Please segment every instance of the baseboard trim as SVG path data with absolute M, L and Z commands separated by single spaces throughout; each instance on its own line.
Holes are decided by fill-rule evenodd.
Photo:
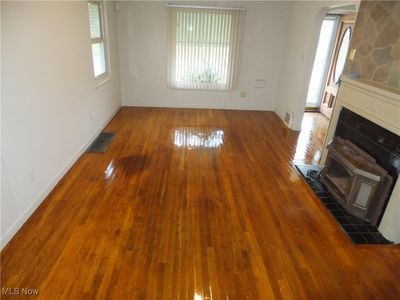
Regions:
M 281 115 L 278 111 L 274 110 L 274 113 L 279 117 L 282 122 L 284 126 L 293 131 L 301 131 L 301 125 L 299 126 L 294 126 L 292 123 L 292 127 L 289 127 L 284 120 L 284 116 Z
M 126 104 L 126 103 L 121 106 L 124 107 L 130 107 L 151 108 L 162 108 L 183 109 L 205 109 L 226 110 L 232 110 L 253 111 L 275 111 L 271 108 L 265 107 L 256 107 L 236 106 L 229 107 L 219 106 L 208 105 L 186 104 L 179 104 L 165 105 L 143 104 L 139 104 L 141 103 L 133 104 Z
M 381 229 L 381 227 L 378 227 L 379 231 L 386 239 L 395 243 L 400 243 L 400 241 L 397 234 L 396 234 L 395 230 L 386 228 L 387 229 Z
M 61 170 L 44 190 L 28 208 L 24 212 L 5 233 L 1 236 L 0 243 L 0 249 L 2 250 L 20 229 L 39 206 L 56 186 L 59 182 L 66 174 L 91 144 L 104 128 L 113 118 L 120 110 L 122 106 L 118 106 L 106 119 L 102 126 L 93 133 L 89 138 L 72 157 L 62 170 Z

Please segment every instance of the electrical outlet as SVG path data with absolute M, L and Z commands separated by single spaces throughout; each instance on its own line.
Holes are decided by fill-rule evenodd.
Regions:
M 91 111 L 90 114 L 90 119 L 93 120 L 95 119 L 95 116 L 93 111 Z
M 245 98 L 247 95 L 245 91 L 241 91 L 240 93 L 240 97 L 243 98 Z
M 36 180 L 36 171 L 33 167 L 29 172 L 29 176 L 32 182 Z

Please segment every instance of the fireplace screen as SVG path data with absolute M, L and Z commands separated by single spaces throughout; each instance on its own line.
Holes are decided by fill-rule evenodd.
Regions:
M 323 183 L 329 191 L 343 207 L 349 213 L 376 225 L 380 217 L 392 183 L 392 177 L 388 175 L 387 171 L 377 164 L 375 160 L 365 152 L 349 141 L 336 137 L 328 146 L 328 155 L 326 164 L 321 173 L 321 179 Z

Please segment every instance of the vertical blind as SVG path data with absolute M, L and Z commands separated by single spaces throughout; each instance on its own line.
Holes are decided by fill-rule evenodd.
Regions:
M 189 89 L 218 90 L 231 90 L 235 88 L 237 84 L 239 67 L 241 56 L 244 25 L 244 10 L 238 10 L 195 8 L 169 7 L 169 27 L 168 82 L 169 86 L 174 88 Z
M 93 39 L 97 38 L 101 38 L 101 32 L 100 11 L 100 3 L 96 2 L 88 2 L 89 20 L 91 38 Z

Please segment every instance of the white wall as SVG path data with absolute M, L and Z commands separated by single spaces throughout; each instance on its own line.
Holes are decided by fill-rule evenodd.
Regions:
M 120 105 L 118 54 L 116 35 L 116 21 L 114 3 L 109 3 L 107 10 L 111 56 L 111 79 L 103 85 L 97 88 L 93 75 L 89 34 L 87 5 L 87 1 L 55 2 L 2 2 L 1 7 L 2 80 L 1 125 L 2 161 L 1 178 L 2 187 L 1 196 L 1 241 L 2 247 L 11 238 L 79 155 L 86 145 L 99 131 L 103 125 Z M 32 181 L 29 171 L 34 168 L 36 172 L 36 179 Z M 89 117 L 92 111 L 94 115 L 94 121 Z
M 120 59 L 122 104 L 128 106 L 191 107 L 266 110 L 274 110 L 277 100 L 276 95 L 281 66 L 283 49 L 287 24 L 289 3 L 283 2 L 247 2 L 223 3 L 227 6 L 246 7 L 246 20 L 243 55 L 240 72 L 239 88 L 231 92 L 197 91 L 179 90 L 167 88 L 167 13 L 166 2 L 119 2 L 118 19 L 118 30 Z M 265 89 L 254 89 L 254 79 L 266 79 L 266 85 Z M 244 91 L 248 94 L 246 98 L 240 98 L 240 91 Z M 219 3 L 215 5 L 223 5 Z
M 293 123 L 291 128 L 294 130 L 300 130 L 305 106 L 307 93 L 317 46 L 320 30 L 324 16 L 330 9 L 346 5 L 354 4 L 358 5 L 359 1 L 351 1 L 342 0 L 338 1 L 300 1 L 292 2 L 290 9 L 290 17 L 287 25 L 288 29 L 285 45 L 284 60 L 281 72 L 277 97 L 278 99 L 275 111 L 283 120 L 286 111 L 290 111 L 294 113 Z

